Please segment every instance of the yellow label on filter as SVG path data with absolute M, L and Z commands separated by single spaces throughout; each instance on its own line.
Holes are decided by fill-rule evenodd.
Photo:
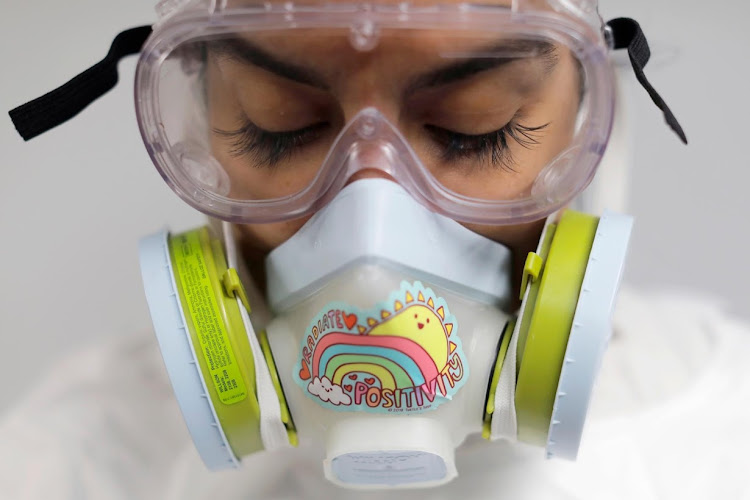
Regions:
M 198 232 L 191 232 L 171 238 L 170 249 L 174 258 L 174 267 L 181 283 L 187 311 L 194 327 L 195 335 L 193 348 L 197 350 L 196 339 L 199 344 L 211 380 L 221 402 L 228 405 L 239 402 L 246 398 L 247 392 L 227 331 L 211 282 L 211 275 L 204 259 L 200 238 Z M 204 378 L 207 375 L 204 369 Z

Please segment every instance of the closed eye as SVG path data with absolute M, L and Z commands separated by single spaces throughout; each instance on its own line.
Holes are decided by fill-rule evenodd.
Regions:
M 441 154 L 443 162 L 456 162 L 462 160 L 472 160 L 477 161 L 514 172 L 516 166 L 508 143 L 510 139 L 527 149 L 539 144 L 541 133 L 549 124 L 533 127 L 523 125 L 512 119 L 508 124 L 497 130 L 485 134 L 471 135 L 454 131 L 428 124 L 424 127 L 441 149 Z
M 213 128 L 214 133 L 227 139 L 229 143 L 231 155 L 237 157 L 249 157 L 257 167 L 272 167 L 291 156 L 295 151 L 318 139 L 331 126 L 326 122 L 320 122 L 294 130 L 274 132 L 262 129 L 247 119 L 244 119 L 244 124 L 239 129 L 230 131 Z

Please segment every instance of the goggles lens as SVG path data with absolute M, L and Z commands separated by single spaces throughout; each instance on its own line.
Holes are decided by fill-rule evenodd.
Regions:
M 145 70 L 139 66 L 138 92 L 148 99 L 139 99 L 141 126 L 157 166 L 176 191 L 197 208 L 225 219 L 247 222 L 268 222 L 298 217 L 318 209 L 359 169 L 381 170 L 401 184 L 428 207 L 461 221 L 511 223 L 545 215 L 567 202 L 587 184 L 599 160 L 611 123 L 611 85 L 605 65 L 594 65 L 580 40 L 548 30 L 512 25 L 500 29 L 487 22 L 468 26 L 436 22 L 399 26 L 360 20 L 338 25 L 277 27 L 268 22 L 203 33 L 173 44 L 165 56 Z

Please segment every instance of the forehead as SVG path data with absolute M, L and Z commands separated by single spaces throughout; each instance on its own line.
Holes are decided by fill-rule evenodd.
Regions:
M 537 63 L 530 70 L 536 68 L 539 78 L 547 77 L 562 52 L 556 42 L 517 26 L 498 29 L 497 23 L 460 26 L 445 15 L 438 22 L 390 23 L 369 33 L 356 30 L 356 17 L 349 24 L 347 12 L 356 15 L 358 11 L 350 9 L 352 2 L 346 2 L 347 8 L 336 12 L 335 19 L 327 27 L 324 18 L 311 24 L 303 22 L 299 25 L 277 30 L 266 24 L 261 28 L 214 38 L 209 41 L 209 52 L 230 61 L 246 63 L 301 82 L 319 82 L 315 87 L 328 88 L 320 82 L 338 80 L 352 73 L 362 73 L 364 69 L 380 71 L 382 75 L 396 76 L 439 69 L 450 73 L 453 80 L 457 74 L 466 77 L 521 60 Z M 432 79 L 439 83 L 447 81 L 442 73 Z M 302 5 L 323 5 L 315 2 Z M 391 1 L 389 5 L 401 5 Z

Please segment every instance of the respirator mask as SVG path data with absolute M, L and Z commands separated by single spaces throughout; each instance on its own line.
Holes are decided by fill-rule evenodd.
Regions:
M 146 295 L 166 367 L 189 430 L 204 462 L 212 469 L 232 468 L 246 455 L 293 445 L 325 448 L 324 473 L 332 482 L 356 489 L 425 487 L 443 484 L 457 476 L 453 452 L 471 433 L 545 446 L 548 456 L 576 458 L 594 380 L 611 332 L 611 316 L 633 221 L 611 212 L 598 217 L 563 210 L 591 181 L 609 137 L 614 109 L 614 82 L 607 51 L 613 46 L 612 29 L 603 25 L 591 1 L 517 1 L 499 5 L 317 4 L 262 4 L 232 1 L 160 2 L 161 18 L 140 50 L 135 89 L 137 118 L 146 147 L 162 177 L 184 201 L 223 223 L 179 234 L 164 231 L 142 239 L 139 249 Z M 242 225 L 282 224 L 288 220 L 302 227 L 264 258 L 265 290 L 258 290 L 237 251 Z M 520 290 L 512 286 L 514 256 L 508 247 L 482 235 L 488 227 L 523 225 L 545 220 L 536 248 L 526 256 Z M 122 56 L 149 33 L 134 31 L 120 39 Z M 27 136 L 51 126 L 27 121 Z

